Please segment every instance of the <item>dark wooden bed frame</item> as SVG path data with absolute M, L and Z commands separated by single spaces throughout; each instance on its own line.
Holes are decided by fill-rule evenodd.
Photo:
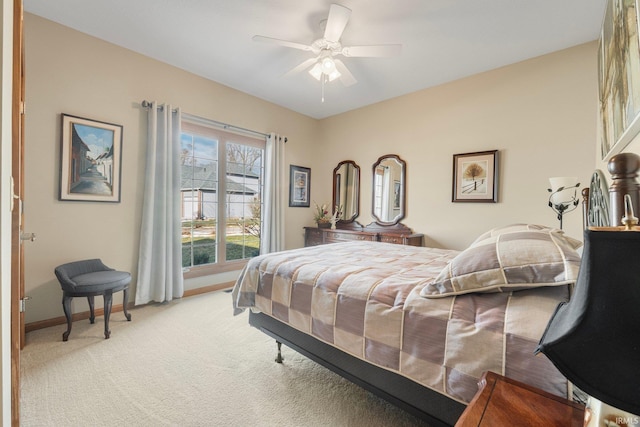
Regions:
M 249 323 L 275 339 L 278 343 L 282 343 L 332 371 L 421 419 L 425 420 L 435 427 L 452 426 L 463 412 L 466 406 L 400 375 L 371 364 L 346 353 L 271 317 L 262 313 L 249 312 Z
M 262 313 L 249 312 L 249 324 L 259 329 L 276 340 L 278 347 L 278 358 L 280 358 L 280 342 L 285 345 L 358 385 L 436 427 L 453 426 L 467 406 L 417 383 L 401 375 L 376 366 L 355 357 Z M 640 186 L 635 179 L 640 168 L 640 156 L 632 153 L 624 153 L 613 157 L 609 163 L 608 169 L 612 176 L 612 183 L 609 189 L 610 198 L 611 226 L 620 225 L 621 211 L 624 215 L 624 194 L 630 194 L 633 202 L 636 216 L 639 212 Z M 588 190 L 582 192 L 584 199 L 583 209 L 588 209 Z M 585 212 L 583 218 L 589 217 Z M 590 225 L 586 222 L 585 227 Z

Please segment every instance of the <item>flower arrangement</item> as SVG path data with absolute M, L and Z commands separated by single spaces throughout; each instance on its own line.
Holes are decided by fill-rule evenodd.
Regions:
M 326 204 L 319 206 L 314 200 L 315 209 L 314 216 L 314 220 L 319 227 L 327 227 L 330 223 L 332 228 L 335 228 L 335 224 L 340 220 L 342 213 L 342 208 L 336 205 L 331 215 Z
M 327 209 L 327 204 L 323 204 L 322 206 L 319 206 L 314 200 L 315 210 L 313 219 L 317 224 L 322 223 L 329 223 L 330 221 L 331 216 L 329 216 L 329 212 Z

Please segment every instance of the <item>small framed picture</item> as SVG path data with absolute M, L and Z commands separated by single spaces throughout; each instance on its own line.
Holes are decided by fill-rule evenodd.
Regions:
M 62 126 L 59 200 L 72 201 L 120 202 L 121 188 L 121 170 L 122 126 L 114 124 L 62 114 Z
M 290 178 L 289 201 L 289 207 L 310 207 L 310 177 L 311 169 L 305 167 L 290 165 Z
M 471 153 L 457 154 L 453 156 L 453 189 L 452 202 L 481 202 L 496 203 L 498 200 L 498 184 L 497 180 L 498 172 L 498 150 Z

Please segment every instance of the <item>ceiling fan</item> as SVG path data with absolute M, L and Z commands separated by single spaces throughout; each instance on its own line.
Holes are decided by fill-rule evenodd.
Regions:
M 346 57 L 387 57 L 400 55 L 402 45 L 396 44 L 353 46 L 343 46 L 340 40 L 351 14 L 350 9 L 338 4 L 331 4 L 327 18 L 323 37 L 314 41 L 309 45 L 257 35 L 253 37 L 254 41 L 270 43 L 301 50 L 313 52 L 316 56 L 306 60 L 285 74 L 286 77 L 295 74 L 310 68 L 309 73 L 315 78 L 323 83 L 329 82 L 339 78 L 345 86 L 350 86 L 358 82 L 340 59 L 334 58 L 339 55 Z

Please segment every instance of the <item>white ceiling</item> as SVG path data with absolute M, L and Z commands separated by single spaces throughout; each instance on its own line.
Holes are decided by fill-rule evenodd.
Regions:
M 321 84 L 306 72 L 284 77 L 284 73 L 314 55 L 310 52 L 251 41 L 255 34 L 308 44 L 324 35 L 319 22 L 326 18 L 332 0 L 24 0 L 25 11 L 51 20 L 314 118 L 323 118 L 474 74 L 594 40 L 598 38 L 606 0 L 333 0 L 353 11 L 341 40 L 344 45 L 402 44 L 402 55 L 394 58 L 341 58 L 358 82 L 346 88 L 337 80 L 325 86 L 325 102 L 321 103 Z

